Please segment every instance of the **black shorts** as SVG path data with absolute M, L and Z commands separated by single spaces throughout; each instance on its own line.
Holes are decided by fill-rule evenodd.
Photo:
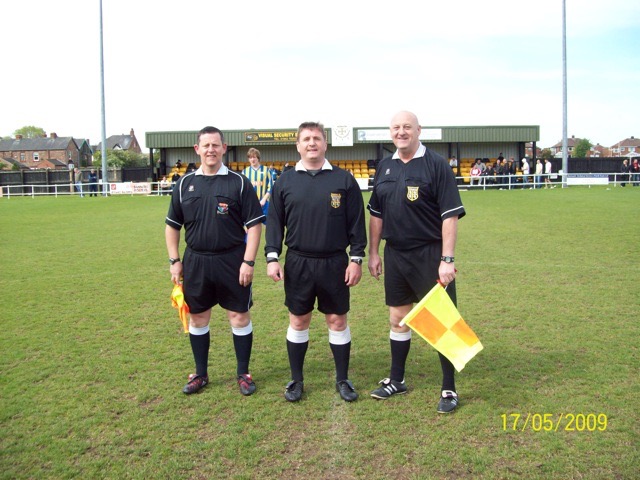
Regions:
M 185 300 L 192 313 L 202 313 L 218 304 L 226 310 L 241 313 L 247 312 L 252 305 L 252 293 L 251 284 L 246 287 L 239 284 L 239 273 L 246 247 L 242 245 L 234 250 L 220 254 L 207 254 L 197 253 L 187 248 L 184 255 L 183 264 L 183 273 L 184 281 L 183 285 Z
M 350 290 L 345 281 L 345 273 L 348 266 L 349 259 L 346 253 L 324 258 L 310 257 L 300 255 L 288 250 L 286 256 L 284 270 L 285 304 L 291 313 L 300 316 L 313 311 L 316 298 L 318 299 L 318 310 L 325 314 L 345 315 L 350 309 Z
M 384 253 L 384 269 L 385 301 L 387 305 L 397 307 L 416 303 L 424 297 L 435 285 L 439 277 L 438 271 L 442 249 L 441 243 L 432 243 L 421 247 L 409 250 L 398 250 L 385 244 Z M 456 296 L 455 281 L 448 285 L 446 290 L 455 305 L 457 301 Z

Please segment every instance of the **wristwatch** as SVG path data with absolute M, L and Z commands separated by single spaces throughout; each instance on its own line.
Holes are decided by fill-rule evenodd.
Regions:
M 245 260 L 243 260 L 243 263 L 247 264 L 248 266 L 253 267 L 255 266 L 255 261 Z
M 279 261 L 277 257 L 268 257 L 266 261 L 267 264 L 277 262 Z
M 361 258 L 351 258 L 351 260 L 350 261 L 359 265 L 362 265 L 363 263 L 363 259 Z
M 441 256 L 441 261 L 447 263 L 454 263 L 454 257 L 452 256 Z
M 169 261 L 170 265 L 174 265 L 176 263 L 181 261 L 182 260 L 178 257 L 176 258 L 169 258 Z

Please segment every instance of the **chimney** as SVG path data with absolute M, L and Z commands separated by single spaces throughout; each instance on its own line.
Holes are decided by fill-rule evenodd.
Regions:
M 21 140 L 23 137 L 23 135 L 19 134 L 18 133 L 15 137 L 16 140 Z
M 54 132 L 53 131 L 50 135 L 50 138 L 56 139 L 57 138 L 57 134 Z
M 132 127 L 130 131 L 130 136 L 132 136 L 133 138 L 134 134 L 134 130 Z

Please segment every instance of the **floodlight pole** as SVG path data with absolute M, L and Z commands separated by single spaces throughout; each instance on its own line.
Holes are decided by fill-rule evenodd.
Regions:
M 562 186 L 563 188 L 567 186 L 568 163 L 568 152 L 567 129 L 567 63 L 566 40 L 566 0 L 562 0 L 562 46 L 563 68 L 563 126 L 562 149 L 562 168 L 563 172 L 562 177 Z
M 99 0 L 100 14 L 100 68 L 101 90 L 101 151 L 102 163 L 102 184 L 103 196 L 108 196 L 107 168 L 106 137 L 105 106 L 104 70 L 103 39 L 103 27 L 102 4 L 102 0 Z

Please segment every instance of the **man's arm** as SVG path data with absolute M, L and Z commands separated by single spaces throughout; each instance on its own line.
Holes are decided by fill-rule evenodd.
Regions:
M 258 223 L 248 228 L 247 233 L 247 237 L 244 260 L 255 261 L 261 237 L 262 223 Z M 239 275 L 239 283 L 243 286 L 247 286 L 252 282 L 254 274 L 254 268 L 243 262 L 241 265 Z
M 167 225 L 165 227 L 165 237 L 167 248 L 169 258 L 179 258 L 179 252 L 180 230 L 174 228 Z M 174 284 L 178 284 L 181 282 L 183 267 L 181 260 L 170 266 L 171 279 Z
M 442 256 L 455 257 L 455 248 L 457 237 L 457 231 L 458 217 L 454 216 L 444 220 L 442 226 Z M 447 263 L 441 260 L 439 268 L 439 279 L 445 286 L 455 280 L 456 272 L 454 263 Z
M 368 266 L 370 274 L 378 280 L 380 275 L 383 273 L 382 262 L 379 253 L 379 246 L 381 241 L 382 235 L 383 219 L 370 214 L 369 231 L 369 255 Z

